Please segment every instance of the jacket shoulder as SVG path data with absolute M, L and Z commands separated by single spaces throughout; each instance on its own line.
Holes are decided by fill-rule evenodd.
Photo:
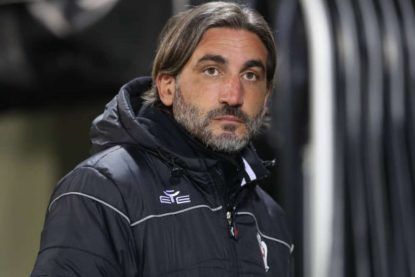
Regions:
M 131 155 L 130 146 L 125 146 L 117 145 L 97 153 L 87 159 L 78 165 L 75 169 L 85 167 L 93 167 L 107 177 L 114 180 L 118 180 L 122 179 L 128 175 L 131 171 L 137 167 L 139 162 L 145 160 L 145 156 L 142 152 L 140 159 L 134 159 Z
M 51 200 L 51 204 L 59 198 L 70 194 L 89 199 L 114 208 L 119 211 L 128 216 L 131 210 L 138 211 L 142 209 L 142 192 L 141 185 L 150 181 L 148 166 L 146 161 L 148 158 L 146 154 L 139 151 L 132 157 L 128 148 L 123 146 L 114 146 L 90 157 L 78 165 L 62 179 L 57 185 L 55 189 Z
M 136 180 L 144 180 L 148 181 L 151 167 L 151 163 L 155 162 L 150 156 L 150 155 L 134 146 L 124 145 L 117 145 L 93 155 L 78 165 L 74 170 L 75 171 L 84 168 L 91 168 L 93 169 L 110 180 L 120 189 L 126 186 L 140 186 L 140 182 Z

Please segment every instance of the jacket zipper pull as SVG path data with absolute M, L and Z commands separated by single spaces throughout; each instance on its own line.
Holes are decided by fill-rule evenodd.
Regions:
M 236 240 L 238 239 L 238 234 L 239 236 L 238 230 L 235 223 L 234 218 L 234 211 L 236 210 L 234 206 L 234 208 L 233 211 L 229 210 L 228 210 L 226 214 L 226 218 L 228 223 L 228 228 L 230 236 L 231 237 Z

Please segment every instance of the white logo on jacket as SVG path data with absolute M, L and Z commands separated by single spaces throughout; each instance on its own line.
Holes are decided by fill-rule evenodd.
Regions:
M 265 271 L 268 272 L 269 270 L 269 268 L 267 259 L 268 253 L 268 249 L 266 244 L 261 238 L 260 234 L 258 232 L 257 234 L 257 238 L 260 249 L 260 250 L 262 257 L 264 265 Z
M 180 204 L 191 203 L 190 196 L 188 195 L 183 195 L 179 196 L 180 192 L 181 191 L 167 190 L 162 192 L 166 195 L 162 195 L 158 198 L 160 199 L 160 203 L 171 204 L 175 204 L 173 203 Z

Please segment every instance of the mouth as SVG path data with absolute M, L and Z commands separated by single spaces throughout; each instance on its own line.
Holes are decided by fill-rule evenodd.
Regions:
M 235 123 L 240 123 L 240 124 L 244 123 L 244 120 L 236 116 L 230 115 L 222 115 L 224 116 L 220 116 L 213 118 L 216 120 L 224 122 Z

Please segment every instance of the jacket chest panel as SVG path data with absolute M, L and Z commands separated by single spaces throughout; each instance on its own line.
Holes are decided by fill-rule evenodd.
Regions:
M 141 187 L 141 195 L 148 196 L 141 199 L 142 207 L 138 219 L 132 226 L 136 255 L 137 265 L 144 276 L 228 276 L 275 276 L 285 271 L 289 263 L 289 250 L 277 243 L 263 238 L 258 238 L 258 227 L 252 218 L 244 216 L 236 216 L 239 235 L 238 240 L 230 239 L 223 190 L 225 183 L 223 178 L 215 172 L 187 176 L 183 174 L 175 184 L 170 182 L 170 171 L 164 167 L 159 173 L 159 182 L 154 183 L 150 186 Z M 248 197 L 240 208 L 252 211 L 253 198 Z M 272 233 L 262 230 L 265 234 L 273 236 Z M 263 216 L 267 213 L 261 210 L 259 214 Z
M 178 276 L 186 276 L 187 272 L 191 272 L 197 268 L 201 269 L 205 268 L 208 272 L 213 268 L 219 269 L 219 271 L 227 272 L 228 264 L 227 260 L 228 252 L 225 242 L 227 238 L 225 224 L 220 222 L 220 218 L 221 210 L 213 211 L 206 207 L 200 207 L 192 210 L 177 214 L 156 218 L 152 218 L 134 227 L 133 231 L 135 236 L 138 263 L 149 276 L 176 276 L 172 273 L 182 272 Z M 150 272 L 155 269 L 157 269 L 157 272 Z
M 231 276 L 231 272 L 238 276 L 270 276 L 286 265 L 280 264 L 280 260 L 288 262 L 289 253 L 276 243 L 263 240 L 267 251 L 265 255 L 263 246 L 258 239 L 258 234 L 255 222 L 238 221 L 239 235 L 238 241 L 229 237 L 223 209 L 213 211 L 205 207 L 201 207 L 178 214 L 151 218 L 133 227 L 137 252 L 137 263 L 148 276 L 211 276 L 213 271 L 215 276 Z

